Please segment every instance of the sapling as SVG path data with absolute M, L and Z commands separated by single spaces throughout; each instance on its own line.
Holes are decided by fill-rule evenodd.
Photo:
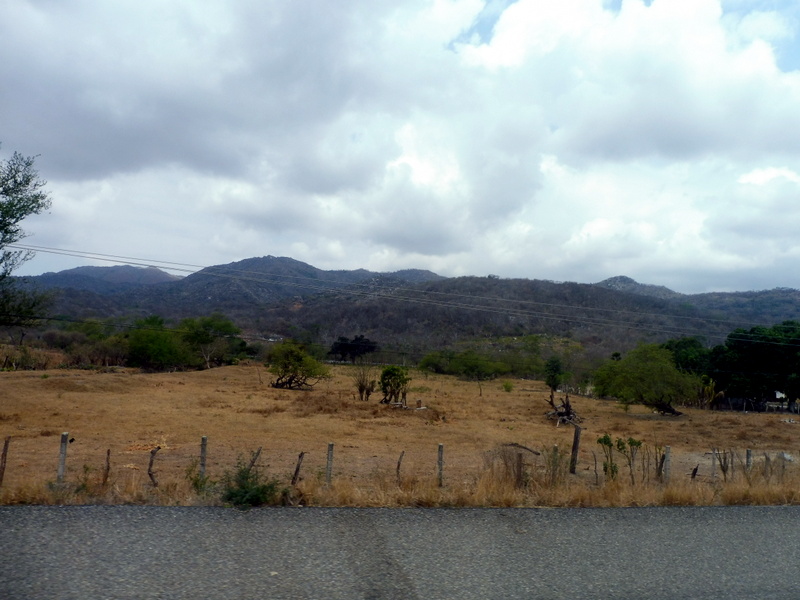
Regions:
M 617 437 L 616 444 L 617 451 L 624 455 L 629 467 L 630 476 L 632 485 L 635 485 L 635 475 L 634 477 L 636 455 L 639 449 L 642 445 L 642 441 L 629 437 L 627 441 Z
M 614 463 L 613 454 L 614 446 L 611 438 L 609 434 L 606 434 L 598 439 L 597 443 L 601 445 L 606 459 L 603 463 L 603 471 L 606 476 L 611 479 L 615 479 L 618 471 L 618 466 Z

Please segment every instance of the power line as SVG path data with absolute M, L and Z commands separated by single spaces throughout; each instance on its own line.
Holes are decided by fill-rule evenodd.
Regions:
M 246 281 L 269 283 L 276 279 L 286 279 L 313 282 L 315 283 L 295 286 L 322 290 L 347 288 L 351 290 L 364 287 L 371 296 L 376 293 L 374 284 L 326 281 L 323 286 L 318 279 L 305 276 L 268 273 L 229 268 L 225 264 L 206 267 L 199 265 L 105 254 L 38 246 L 17 244 L 9 247 L 111 262 L 136 266 L 154 267 L 193 273 L 204 270 L 207 275 L 240 279 Z M 505 298 L 429 290 L 410 289 L 406 286 L 400 288 L 386 285 L 381 287 L 395 292 L 399 289 L 410 293 L 433 296 L 459 298 L 496 303 L 511 303 L 522 305 L 549 307 L 557 309 L 582 310 L 624 315 L 664 317 L 663 313 L 652 313 L 595 307 L 582 307 L 568 304 L 548 303 L 531 300 Z M 669 314 L 670 318 L 708 323 L 732 324 L 727 320 Z M 470 309 L 471 305 L 452 304 L 453 307 Z M 393 295 L 393 299 L 411 299 L 413 298 Z M 158 265 L 170 265 L 162 267 Z
M 210 277 L 222 277 L 242 282 L 265 283 L 278 283 L 285 286 L 322 291 L 346 289 L 350 294 L 462 310 L 470 310 L 514 317 L 561 321 L 578 324 L 615 326 L 670 335 L 697 335 L 696 327 L 712 325 L 734 327 L 734 322 L 727 320 L 595 307 L 584 307 L 567 304 L 547 303 L 521 299 L 500 298 L 430 290 L 423 290 L 401 286 L 325 281 L 306 276 L 265 273 L 231 268 L 224 265 L 209 267 L 191 264 L 31 245 L 16 244 L 8 246 L 17 249 L 43 252 L 143 267 L 151 267 L 193 274 L 200 272 Z M 496 306 L 503 303 L 548 308 L 555 310 L 584 311 L 642 318 L 670 319 L 687 322 L 685 326 L 659 326 L 640 323 L 627 323 L 589 316 L 578 317 L 571 314 L 557 314 L 520 308 Z M 495 305 L 485 306 L 460 301 L 465 300 L 490 303 Z M 708 335 L 719 336 L 720 332 L 709 332 Z

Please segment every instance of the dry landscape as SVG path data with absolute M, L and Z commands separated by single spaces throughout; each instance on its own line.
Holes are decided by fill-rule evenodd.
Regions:
M 576 475 L 567 472 L 574 429 L 546 419 L 548 391 L 542 382 L 514 379 L 479 383 L 413 372 L 408 405 L 425 409 L 404 409 L 378 404 L 379 395 L 368 402 L 357 400 L 349 366 L 334 366 L 334 377 L 309 391 L 276 390 L 270 387 L 270 372 L 256 364 L 192 372 L 148 374 L 126 369 L 109 372 L 56 370 L 0 372 L 0 441 L 11 436 L 0 494 L 0 504 L 37 503 L 47 504 L 132 503 L 175 505 L 220 504 L 219 493 L 194 491 L 186 472 L 197 467 L 201 437 L 208 437 L 207 475 L 216 482 L 241 459 L 247 462 L 255 449 L 264 447 L 257 464 L 261 473 L 282 483 L 284 502 L 300 505 L 408 506 L 610 506 L 684 504 L 787 504 L 800 502 L 800 470 L 792 460 L 800 446 L 800 419 L 784 413 L 747 414 L 686 409 L 681 417 L 663 416 L 637 406 L 625 413 L 615 402 L 572 396 L 571 401 L 584 422 Z M 619 473 L 613 482 L 602 475 L 603 451 L 596 439 L 607 433 L 613 438 L 642 440 L 632 484 L 625 456 L 614 451 Z M 658 449 L 671 447 L 670 481 L 659 481 L 655 475 Z M 70 432 L 64 485 L 56 483 L 61 432 Z M 712 467 L 711 448 L 734 451 L 727 471 Z M 335 443 L 332 482 L 325 485 L 327 443 Z M 437 485 L 438 444 L 444 444 L 444 486 Z M 300 452 L 305 452 L 300 481 L 293 487 L 289 484 Z M 154 461 L 155 488 L 147 473 L 151 451 L 158 446 Z M 513 473 L 519 452 L 524 459 L 521 479 Z M 752 469 L 744 469 L 745 449 L 752 449 Z M 108 449 L 111 469 L 105 486 L 102 482 Z M 399 479 L 396 470 L 400 452 L 404 452 Z M 517 444 L 541 453 L 536 455 L 508 444 Z M 696 479 L 689 475 L 699 464 Z

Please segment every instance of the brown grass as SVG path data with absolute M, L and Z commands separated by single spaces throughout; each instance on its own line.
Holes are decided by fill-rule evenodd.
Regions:
M 405 410 L 358 400 L 347 366 L 334 367 L 334 378 L 309 392 L 278 391 L 261 382 L 256 366 L 238 366 L 191 373 L 145 374 L 124 370 L 105 372 L 53 370 L 1 373 L 0 440 L 12 437 L 0 503 L 81 503 L 189 505 L 219 503 L 218 494 L 197 494 L 186 477 L 186 469 L 197 460 L 201 435 L 209 436 L 208 476 L 216 481 L 242 457 L 262 446 L 261 468 L 288 488 L 299 452 L 306 452 L 300 484 L 284 495 L 285 502 L 309 505 L 404 506 L 644 506 L 710 504 L 783 504 L 800 502 L 800 473 L 794 463 L 777 460 L 779 450 L 795 454 L 800 442 L 800 424 L 785 423 L 781 414 L 711 413 L 688 408 L 680 418 L 662 416 L 637 406 L 624 413 L 615 403 L 573 396 L 573 405 L 585 421 L 577 473 L 569 476 L 567 469 L 573 428 L 556 426 L 545 418 L 547 390 L 540 382 L 512 381 L 512 392 L 505 392 L 500 381 L 479 385 L 450 378 L 413 373 L 410 407 L 421 401 L 425 410 Z M 635 484 L 631 486 L 627 463 L 618 454 L 619 474 L 615 481 L 604 481 L 602 470 L 603 455 L 596 441 L 602 434 L 643 440 L 646 445 L 637 460 Z M 736 449 L 739 456 L 725 482 L 718 467 L 712 480 L 710 448 Z M 672 448 L 672 480 L 667 486 L 655 479 L 655 449 L 664 445 Z M 68 432 L 76 441 L 69 445 L 65 484 L 55 485 L 60 432 Z M 335 442 L 334 478 L 330 487 L 324 481 L 327 442 Z M 444 488 L 437 485 L 436 455 L 439 442 L 445 446 Z M 517 452 L 504 444 L 516 443 L 541 452 L 538 456 L 523 451 L 523 473 L 517 472 Z M 146 473 L 151 449 L 161 447 L 154 462 L 159 486 L 154 489 Z M 753 449 L 756 460 L 750 473 L 740 463 L 746 447 Z M 111 472 L 105 486 L 102 481 L 106 450 L 111 449 Z M 394 469 L 401 451 L 405 452 L 399 480 Z M 700 464 L 698 477 L 690 481 L 689 472 Z

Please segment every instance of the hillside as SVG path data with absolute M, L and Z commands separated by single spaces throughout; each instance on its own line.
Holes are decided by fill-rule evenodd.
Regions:
M 44 290 L 65 289 L 89 291 L 96 294 L 109 295 L 126 292 L 134 288 L 169 282 L 180 281 L 179 277 L 167 273 L 155 267 L 142 268 L 126 265 L 102 267 L 89 266 L 79 267 L 55 273 L 50 272 L 39 276 L 23 278 L 27 283 Z
M 545 334 L 570 338 L 603 355 L 633 347 L 640 342 L 656 342 L 676 337 L 694 335 L 704 337 L 708 343 L 720 343 L 733 328 L 774 324 L 786 320 L 800 320 L 800 291 L 782 288 L 770 291 L 685 295 L 657 285 L 641 284 L 623 275 L 594 284 L 488 277 L 445 278 L 428 271 L 410 269 L 389 273 L 377 273 L 361 269 L 325 271 L 291 258 L 269 256 L 209 267 L 181 279 L 154 270 L 129 267 L 91 267 L 28 278 L 28 285 L 57 291 L 54 313 L 72 318 L 142 317 L 153 313 L 170 320 L 221 312 L 235 321 L 250 337 L 298 336 L 327 345 L 342 335 L 362 334 L 414 354 L 472 339 Z

